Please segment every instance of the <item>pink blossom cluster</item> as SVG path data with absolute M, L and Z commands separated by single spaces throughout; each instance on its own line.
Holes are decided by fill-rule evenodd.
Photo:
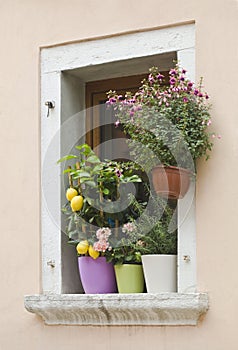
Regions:
M 141 110 L 141 103 L 145 103 L 148 102 L 148 98 L 152 97 L 158 99 L 158 105 L 168 107 L 170 106 L 170 102 L 175 99 L 181 98 L 184 103 L 189 103 L 189 97 L 192 96 L 196 99 L 200 100 L 209 98 L 208 94 L 202 91 L 201 81 L 199 87 L 195 87 L 193 82 L 189 80 L 186 76 L 186 69 L 181 69 L 177 66 L 169 71 L 169 84 L 168 89 L 161 85 L 165 77 L 156 70 L 158 69 L 151 69 L 151 72 L 148 77 L 149 88 L 144 85 L 142 85 L 139 91 L 133 96 L 129 95 L 125 95 L 125 98 L 123 99 L 122 95 L 116 95 L 115 93 L 108 99 L 107 104 L 114 106 L 115 110 L 122 109 L 126 107 L 129 108 L 129 114 L 132 119 L 135 113 Z M 116 121 L 116 126 L 120 125 L 119 124 L 119 120 Z
M 168 89 L 156 90 L 156 97 L 160 100 L 159 103 L 160 107 L 164 103 L 168 108 L 170 100 L 182 97 L 183 102 L 186 103 L 189 101 L 189 95 L 193 95 L 195 97 L 208 99 L 209 98 L 208 94 L 201 91 L 201 83 L 199 88 L 195 88 L 193 82 L 186 78 L 186 70 L 184 69 L 180 70 L 178 66 L 177 66 L 169 71 L 169 85 Z M 163 78 L 162 74 L 160 74 L 155 77 L 161 84 Z M 151 94 L 153 94 L 153 89 L 151 89 Z
M 110 228 L 106 227 L 105 227 L 98 229 L 96 232 L 96 236 L 98 240 L 99 241 L 95 242 L 93 246 L 94 250 L 101 252 L 105 252 L 107 249 L 110 250 L 112 250 L 111 249 L 110 245 L 108 241 L 110 234 L 111 236 L 111 232 Z
M 135 224 L 133 222 L 130 222 L 126 223 L 123 225 L 122 232 L 126 233 L 130 233 L 134 231 L 136 228 Z
M 212 134 L 209 129 L 212 123 L 209 111 L 211 106 L 207 101 L 209 97 L 202 84 L 202 78 L 197 86 L 187 77 L 186 70 L 177 65 L 169 71 L 167 79 L 159 72 L 158 67 L 151 67 L 148 78 L 143 80 L 141 86 L 135 94 L 127 92 L 125 96 L 117 95 L 115 91 L 108 92 L 108 100 L 107 104 L 114 110 L 116 119 L 115 124 L 116 128 L 121 124 L 124 131 L 130 136 L 132 140 L 139 141 L 157 151 L 161 149 L 161 140 L 166 136 L 162 134 L 164 132 L 169 140 L 171 137 L 163 122 L 165 117 L 176 126 L 179 131 L 183 134 L 184 140 L 187 144 L 194 160 L 205 155 L 209 157 L 207 152 L 210 151 L 213 144 L 210 138 L 221 138 L 221 135 Z M 167 163 L 166 154 L 163 149 L 161 155 Z M 140 159 L 139 148 L 135 148 Z M 151 133 L 147 132 L 149 126 Z
M 122 170 L 121 170 L 117 168 L 116 167 L 115 172 L 116 176 L 120 178 L 122 175 Z

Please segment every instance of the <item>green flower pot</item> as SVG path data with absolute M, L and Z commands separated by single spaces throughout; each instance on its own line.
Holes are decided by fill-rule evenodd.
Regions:
M 143 272 L 142 265 L 134 264 L 124 264 L 120 265 L 115 265 L 114 267 L 115 271 L 118 290 L 119 293 L 142 293 L 144 290 L 144 277 Z

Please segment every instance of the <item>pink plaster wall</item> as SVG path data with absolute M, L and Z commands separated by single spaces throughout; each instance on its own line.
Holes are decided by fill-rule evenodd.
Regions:
M 237 69 L 238 55 L 237 43 L 238 21 L 238 2 L 229 0 L 172 0 L 149 0 L 145 1 L 125 0 L 104 1 L 88 0 L 12 0 L 6 1 L 0 0 L 0 142 L 1 166 L 0 179 L 2 200 L 0 202 L 1 210 L 0 230 L 1 234 L 0 257 L 1 284 L 0 313 L 0 350 L 62 350 L 74 348 L 106 350 L 133 349 L 190 350 L 207 349 L 212 350 L 237 349 L 236 313 L 238 308 L 237 248 L 238 242 L 237 221 L 238 205 L 237 201 L 238 143 L 237 113 L 238 107 Z M 40 149 L 39 108 L 39 47 L 128 31 L 174 24 L 194 20 L 196 24 L 196 63 L 197 77 L 204 75 L 206 87 L 212 97 L 214 126 L 223 138 L 216 143 L 210 161 L 205 164 L 200 161 L 197 191 L 197 220 L 198 290 L 210 292 L 210 309 L 205 318 L 197 327 L 112 327 L 45 326 L 42 320 L 24 310 L 23 299 L 24 294 L 35 294 L 40 292 L 40 171 L 39 163 Z

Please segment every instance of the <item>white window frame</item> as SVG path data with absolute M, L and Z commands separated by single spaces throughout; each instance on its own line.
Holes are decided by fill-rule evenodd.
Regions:
M 62 267 L 64 263 L 62 257 L 61 220 L 61 169 L 56 164 L 56 160 L 62 156 L 67 149 L 67 143 L 62 147 L 62 137 L 61 129 L 64 118 L 64 108 L 68 109 L 67 113 L 74 114 L 79 109 L 84 109 L 84 84 L 83 79 L 75 79 L 72 75 L 65 83 L 64 78 L 65 72 L 72 72 L 78 70 L 84 76 L 89 67 L 96 67 L 121 61 L 168 53 L 176 51 L 179 64 L 188 71 L 189 78 L 195 82 L 195 27 L 193 23 L 181 25 L 102 38 L 42 49 L 41 54 L 41 139 L 42 195 L 41 219 L 42 227 L 42 296 L 30 296 L 25 299 L 27 309 L 33 312 L 37 309 L 36 304 L 43 303 L 39 313 L 50 323 L 53 316 L 48 319 L 43 310 L 52 308 L 55 294 L 58 302 L 61 295 L 63 304 L 67 298 L 64 293 L 64 283 L 62 279 Z M 198 293 L 196 289 L 196 241 L 195 218 L 195 185 L 193 182 L 189 191 L 183 199 L 178 201 L 178 299 L 173 299 L 183 308 L 183 303 L 189 294 L 193 296 L 193 301 L 198 311 L 194 320 L 187 324 L 196 324 L 198 316 L 207 309 L 207 295 Z M 63 92 L 74 94 L 74 88 L 81 90 L 81 96 L 78 100 L 78 105 L 71 110 L 71 105 L 65 106 L 67 97 Z M 49 111 L 49 116 L 47 117 L 46 101 L 53 101 L 55 107 Z M 74 297 L 80 304 L 88 296 L 80 295 Z M 54 321 L 56 323 L 72 324 L 68 315 L 64 321 Z M 71 145 L 74 138 L 77 142 L 77 132 L 71 133 Z M 108 296 L 100 297 L 97 302 L 108 301 Z M 95 80 L 100 80 L 100 73 L 95 72 Z M 49 211 L 49 199 L 45 198 L 49 194 L 52 205 Z M 80 312 L 76 323 L 80 324 Z M 57 310 L 61 307 L 56 302 L 55 306 Z M 185 295 L 185 299 L 180 300 L 181 295 Z M 174 324 L 184 324 L 181 320 Z M 156 324 L 165 324 L 158 320 Z M 167 324 L 173 324 L 169 320 Z M 127 305 L 130 307 L 130 300 Z

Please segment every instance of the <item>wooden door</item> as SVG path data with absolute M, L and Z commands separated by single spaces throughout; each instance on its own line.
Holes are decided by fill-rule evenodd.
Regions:
M 126 143 L 126 136 L 120 126 L 116 128 L 114 124 L 116 120 L 113 112 L 108 110 L 105 103 L 107 99 L 107 92 L 110 90 L 116 90 L 118 94 L 124 95 L 128 91 L 135 93 L 141 85 L 142 80 L 147 74 L 137 75 L 138 76 L 123 77 L 86 83 L 86 100 L 87 114 L 86 130 L 88 131 L 86 135 L 86 141 L 96 152 L 101 158 L 126 160 L 129 156 L 128 147 Z M 115 140 L 112 142 L 109 140 Z

